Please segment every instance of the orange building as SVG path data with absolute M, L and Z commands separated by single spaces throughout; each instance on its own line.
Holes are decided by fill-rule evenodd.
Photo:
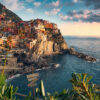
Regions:
M 7 40 L 8 45 L 12 48 L 18 47 L 17 46 L 19 42 L 18 43 L 19 37 L 18 35 L 13 35 L 15 36 L 9 36 Z

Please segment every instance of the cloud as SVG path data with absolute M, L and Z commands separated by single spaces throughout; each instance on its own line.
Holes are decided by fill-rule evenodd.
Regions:
M 41 2 L 34 2 L 34 4 L 33 2 L 34 6 L 39 7 L 41 4 Z
M 83 21 L 88 22 L 100 22 L 100 14 L 91 14 L 90 16 L 84 19 L 80 19 Z
M 58 0 L 56 2 L 52 2 L 52 6 L 57 7 L 60 5 L 60 1 Z
M 68 6 L 72 6 L 76 3 L 70 2 L 60 2 L 60 0 L 56 0 L 58 1 L 50 3 L 44 5 L 45 8 L 52 8 L 63 7 L 66 6 L 64 7 Z
M 34 0 L 26 0 L 26 2 L 30 3 L 31 2 Z
M 84 11 L 80 10 L 78 11 L 74 10 L 73 11 L 69 11 L 67 14 L 68 18 L 67 19 L 68 21 L 72 20 L 73 21 L 77 21 L 90 22 L 100 22 L 100 14 L 99 10 L 82 10 Z M 72 17 L 72 18 L 71 19 L 71 17 Z
M 100 24 L 100 23 L 95 22 L 91 23 L 87 22 L 83 23 L 84 22 L 76 22 L 70 23 L 72 22 L 68 22 L 66 23 L 60 24 L 59 28 L 60 28 L 62 34 L 64 35 L 77 36 L 87 36 L 96 37 L 100 37 L 100 26 L 99 28 Z
M 61 19 L 62 20 L 67 20 L 68 18 L 67 14 L 66 16 L 65 16 L 61 14 L 59 14 L 59 16 Z
M 100 9 L 100 0 L 79 0 L 85 2 L 86 6 L 93 6 L 95 10 L 96 9 Z
M 24 4 L 20 2 L 17 0 L 9 0 L 9 3 L 8 0 L 3 0 L 4 5 L 9 9 L 13 11 L 15 10 L 19 10 L 24 9 Z
M 88 18 L 89 15 L 87 15 L 91 12 L 87 10 L 85 11 L 77 11 L 79 12 L 74 11 L 73 14 L 73 18 L 79 19 L 84 18 L 84 19 Z
M 26 8 L 26 11 L 32 14 L 33 12 L 32 8 L 28 8 L 27 10 Z
M 57 12 L 61 12 L 60 11 L 59 7 L 58 9 L 55 8 L 50 11 L 45 11 L 45 15 L 52 16 L 53 15 L 57 15 L 59 13 Z

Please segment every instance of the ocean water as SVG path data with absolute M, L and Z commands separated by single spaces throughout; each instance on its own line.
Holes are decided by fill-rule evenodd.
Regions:
M 39 80 L 37 82 L 37 86 L 36 86 L 37 88 L 40 81 L 41 80 L 45 81 L 44 82 L 45 90 L 52 93 L 53 92 L 57 91 L 60 92 L 65 88 L 70 88 L 72 87 L 69 81 L 73 72 L 80 73 L 88 73 L 88 74 L 93 76 L 93 78 L 91 82 L 98 84 L 100 84 L 100 38 L 90 38 L 68 37 L 64 37 L 69 47 L 73 47 L 78 51 L 87 54 L 96 58 L 97 58 L 98 61 L 94 63 L 92 62 L 88 62 L 75 56 L 66 54 L 67 55 L 62 55 L 54 56 L 50 58 L 50 62 L 53 63 L 60 64 L 60 67 L 56 68 L 57 69 L 53 68 L 41 70 L 35 71 L 39 73 Z M 29 91 L 32 91 L 32 88 L 27 87 L 28 83 L 26 76 L 27 75 L 23 75 L 15 78 L 11 80 L 9 80 L 9 83 L 13 84 L 15 88 L 17 86 L 19 87 L 19 91 L 17 91 L 24 94 L 28 94 Z M 20 97 L 21 100 L 23 100 L 24 99 Z

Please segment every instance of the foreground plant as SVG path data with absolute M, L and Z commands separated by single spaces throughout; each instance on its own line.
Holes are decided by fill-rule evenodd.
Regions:
M 96 92 L 98 91 L 96 90 L 100 91 L 98 90 L 100 90 L 99 87 L 97 90 L 97 87 L 97 85 L 91 84 L 90 81 L 92 78 L 92 76 L 90 76 L 85 73 L 81 74 L 77 74 L 73 73 L 72 75 L 72 79 L 69 81 L 72 83 L 72 87 L 73 89 L 71 90 L 65 89 L 60 93 L 56 92 L 52 94 L 51 93 L 47 93 L 46 95 L 43 83 L 43 81 L 41 81 L 40 88 L 37 88 L 36 91 L 37 96 L 42 96 L 43 100 L 100 100 L 100 94 Z
M 90 81 L 92 78 L 93 77 L 86 74 L 87 73 L 81 74 L 77 74 L 73 73 L 72 75 L 72 79 L 69 81 L 72 83 L 73 91 L 76 95 L 76 96 L 82 100 L 100 100 L 100 94 L 97 94 L 97 91 L 96 93 L 97 89 L 94 84 L 91 84 Z
M 14 90 L 13 85 L 9 85 L 9 86 L 6 84 L 5 79 L 6 79 L 4 74 L 0 74 L 0 100 L 16 100 L 15 93 L 17 92 L 18 88 L 15 88 Z
M 100 88 L 96 85 L 90 83 L 90 80 L 93 78 L 85 73 L 83 74 L 77 74 L 73 73 L 72 75 L 72 79 L 70 81 L 72 84 L 72 90 L 65 89 L 60 93 L 56 92 L 52 94 L 48 92 L 46 94 L 45 90 L 44 85 L 42 80 L 41 80 L 39 88 L 36 88 L 35 95 L 35 97 L 32 97 L 31 92 L 29 94 L 25 99 L 26 100 L 100 100 Z M 5 81 L 6 77 L 5 79 L 5 75 L 1 74 L 0 77 L 0 100 L 16 100 L 16 97 L 15 96 L 18 89 L 19 88 L 14 89 L 12 85 L 10 85 L 8 86 Z
M 60 93 L 56 92 L 52 94 L 48 92 L 46 94 L 45 91 L 44 85 L 42 80 L 41 79 L 40 87 L 38 88 L 36 88 L 36 94 L 37 98 L 36 96 L 37 99 L 35 100 L 39 100 L 38 96 L 39 97 L 43 98 L 41 99 L 44 100 L 72 100 L 73 96 L 73 94 L 71 90 L 65 89 Z

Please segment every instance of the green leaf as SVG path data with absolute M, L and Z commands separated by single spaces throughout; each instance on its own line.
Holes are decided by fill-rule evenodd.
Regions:
M 47 96 L 51 96 L 51 93 L 47 92 Z
M 77 74 L 78 79 L 81 81 L 82 79 L 81 74 Z
M 86 98 L 84 95 L 78 94 L 85 100 L 89 100 L 90 99 Z
M 4 94 L 5 88 L 5 84 L 2 88 L 2 96 Z
M 0 85 L 1 89 L 2 87 L 5 83 L 6 78 L 4 74 L 0 74 Z
M 93 77 L 92 76 L 88 76 L 86 80 L 88 83 Z
M 60 93 L 60 95 L 64 95 L 67 94 L 68 91 L 65 89 Z
M 45 95 L 45 90 L 43 82 L 43 80 L 41 80 L 40 87 L 40 91 L 42 96 L 44 97 Z
M 16 87 L 13 92 L 14 95 L 18 90 L 18 87 Z
M 11 86 L 10 89 L 10 97 L 12 100 L 13 94 L 13 86 Z
M 84 74 L 82 74 L 83 79 L 83 83 L 84 83 L 87 75 L 85 72 Z
M 40 93 L 40 89 L 38 88 L 35 89 L 36 97 L 38 96 L 38 93 Z
M 26 100 L 30 100 L 31 96 L 31 92 L 29 92 L 29 95 L 24 99 Z

